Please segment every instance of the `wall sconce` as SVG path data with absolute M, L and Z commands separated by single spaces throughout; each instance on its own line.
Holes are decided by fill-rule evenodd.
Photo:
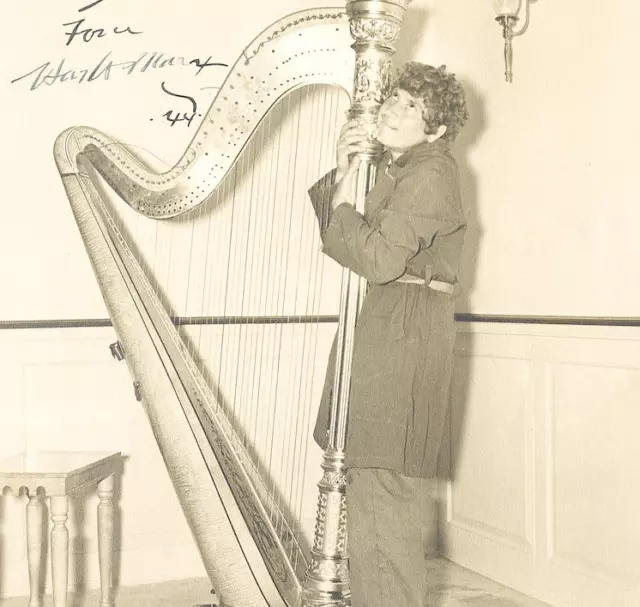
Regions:
M 512 66 L 513 58 L 512 39 L 523 34 L 527 30 L 530 19 L 530 4 L 539 0 L 494 0 L 494 7 L 497 15 L 496 20 L 502 25 L 505 44 L 504 50 L 505 66 L 505 78 L 507 82 L 512 83 Z M 518 29 L 514 28 L 520 17 L 519 16 L 521 9 L 524 10 L 524 21 L 521 27 Z

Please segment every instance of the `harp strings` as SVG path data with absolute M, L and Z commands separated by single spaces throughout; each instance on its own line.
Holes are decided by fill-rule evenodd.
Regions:
M 292 458 L 294 462 L 289 503 L 297 505 L 295 520 L 300 521 L 311 518 L 313 512 L 307 512 L 305 517 L 303 497 L 316 494 L 311 490 L 318 476 L 318 468 L 308 468 L 308 457 L 314 409 L 314 397 L 319 393 L 314 388 L 314 379 L 322 380 L 323 376 L 318 374 L 313 355 L 317 350 L 319 324 L 303 325 L 304 336 L 300 343 L 300 355 L 295 358 L 301 361 L 299 373 L 304 380 L 298 383 L 297 401 L 309 405 L 301 409 L 294 439 L 289 443 L 292 451 L 298 457 Z M 310 155 L 316 162 L 307 164 L 304 179 L 305 184 L 310 185 L 329 168 L 333 165 L 334 142 L 336 138 L 335 128 L 338 123 L 338 96 L 335 90 L 324 87 L 321 95 L 316 95 L 312 101 L 312 115 L 321 117 L 315 123 L 311 138 L 315 148 Z M 323 265 L 324 258 L 320 254 L 320 246 L 310 248 L 311 257 L 306 307 L 314 316 L 321 313 L 320 293 L 322 293 L 324 276 Z M 304 208 L 304 227 L 301 237 L 302 241 L 313 241 L 316 233 L 316 219 L 310 205 L 306 204 Z
M 330 339 L 336 329 L 332 323 L 294 322 L 297 318 L 337 313 L 340 273 L 322 254 L 315 216 L 306 192 L 315 181 L 334 166 L 335 139 L 349 101 L 343 92 L 328 86 L 310 86 L 287 95 L 267 115 L 227 177 L 205 203 L 185 216 L 162 222 L 141 216 L 119 201 L 113 201 L 124 233 L 129 234 L 151 275 L 153 283 L 171 317 L 184 319 L 178 330 L 216 397 L 212 407 L 222 407 L 237 429 L 237 441 L 249 455 L 254 475 L 265 482 L 273 498 L 273 522 L 278 530 L 286 524 L 279 514 L 284 512 L 293 531 L 310 541 L 316 506 L 316 484 L 319 479 L 320 450 L 311 447 L 311 432 L 322 388 Z M 265 323 L 265 317 L 279 320 Z
M 288 404 L 292 410 L 290 418 L 291 422 L 286 443 L 286 450 L 283 454 L 283 466 L 287 472 L 286 483 L 288 488 L 287 503 L 296 510 L 292 520 L 300 521 L 302 516 L 297 488 L 300 482 L 299 475 L 300 464 L 306 461 L 305 454 L 300 447 L 306 443 L 306 435 L 304 427 L 301 422 L 309 408 L 301 393 L 304 380 L 309 380 L 300 371 L 300 365 L 304 364 L 309 356 L 306 347 L 308 330 L 316 325 L 286 325 L 291 335 L 290 339 L 294 345 L 292 358 L 296 363 L 289 377 L 289 391 L 292 395 Z M 289 227 L 288 235 L 295 251 L 299 253 L 312 251 L 311 247 L 304 247 L 302 243 L 314 241 L 309 237 L 306 213 L 309 207 L 305 199 L 295 194 L 298 183 L 294 182 L 292 188 L 294 193 L 291 197 L 292 204 L 301 208 L 302 220 L 301 229 L 296 232 Z M 299 266 L 291 273 L 293 279 L 293 289 L 297 296 L 302 286 L 306 287 L 304 313 L 312 315 L 318 311 L 308 305 L 308 294 L 317 282 L 317 278 L 306 268 L 301 270 Z M 295 132 L 291 139 L 293 150 L 289 157 L 293 159 L 293 167 L 290 167 L 290 173 L 297 176 L 298 160 L 300 153 L 304 148 L 302 142 L 307 134 L 312 148 L 315 141 L 313 132 L 308 134 L 304 133 L 304 119 L 298 111 L 298 119 Z M 301 107 L 307 109 L 310 105 L 313 116 L 313 102 L 319 97 L 306 91 Z M 298 181 L 308 184 L 307 169 Z M 303 256 L 294 254 L 293 258 L 300 264 Z

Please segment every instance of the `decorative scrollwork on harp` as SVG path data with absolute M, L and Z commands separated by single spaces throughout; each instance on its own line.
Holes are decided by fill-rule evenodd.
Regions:
M 150 168 L 118 141 L 90 127 L 72 127 L 60 135 L 53 150 L 61 178 L 120 343 L 113 355 L 127 354 L 126 360 L 193 535 L 222 604 L 252 607 L 349 605 L 349 593 L 345 502 L 344 441 L 353 333 L 364 282 L 344 271 L 338 332 L 341 352 L 330 425 L 330 446 L 323 459 L 314 539 L 307 555 L 274 482 L 264 477 L 262 462 L 237 423 L 238 413 L 226 403 L 209 367 L 199 366 L 188 335 L 181 333 L 145 263 L 139 259 L 103 190 L 103 181 L 138 214 L 155 219 L 176 218 L 202 208 L 227 182 L 275 105 L 305 86 L 331 84 L 344 90 L 351 98 L 350 116 L 365 124 L 374 124 L 378 107 L 391 81 L 391 55 L 409 0 L 348 0 L 346 8 L 327 8 L 298 12 L 269 27 L 244 50 L 232 68 L 189 145 L 174 166 L 161 173 Z M 374 178 L 380 146 L 374 141 L 362 151 L 363 163 L 354 198 L 359 209 Z

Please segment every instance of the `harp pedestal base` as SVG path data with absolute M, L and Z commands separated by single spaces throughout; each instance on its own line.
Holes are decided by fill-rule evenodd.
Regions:
M 346 477 L 343 452 L 330 449 L 324 455 L 322 466 L 324 473 L 318 485 L 319 493 L 314 542 L 302 595 L 302 607 L 348 607 L 350 603 L 350 587 L 347 550 L 346 501 Z
M 67 607 L 69 545 L 69 532 L 67 526 L 69 495 L 73 492 L 90 485 L 97 485 L 98 505 L 98 546 L 100 566 L 101 590 L 100 607 L 113 607 L 113 600 L 111 595 L 114 512 L 113 498 L 115 479 L 121 464 L 120 453 L 41 452 L 20 454 L 0 461 L 0 491 L 7 487 L 17 494 L 24 486 L 29 497 L 27 507 L 27 553 L 30 587 L 29 607 L 42 607 L 43 576 L 44 513 L 43 498 L 48 496 L 51 522 L 51 568 L 54 607 Z

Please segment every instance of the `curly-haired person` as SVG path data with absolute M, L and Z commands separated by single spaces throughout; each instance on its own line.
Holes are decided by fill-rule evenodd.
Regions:
M 370 284 L 357 322 L 353 356 L 346 445 L 348 545 L 353 607 L 422 607 L 428 603 L 424 541 L 430 497 L 430 478 L 434 478 L 447 410 L 455 334 L 454 309 L 458 269 L 466 224 L 460 198 L 457 164 L 448 147 L 468 119 L 464 90 L 444 66 L 438 68 L 412 62 L 401 68 L 395 87 L 380 109 L 375 137 L 385 148 L 375 185 L 367 196 L 364 215 L 356 211 L 349 198 L 359 164 L 353 155 L 368 137 L 367 131 L 353 121 L 343 125 L 337 147 L 337 167 L 308 190 L 318 218 L 324 253 L 343 266 L 366 278 Z M 327 448 L 327 430 L 335 361 L 334 342 L 314 434 L 319 446 Z

